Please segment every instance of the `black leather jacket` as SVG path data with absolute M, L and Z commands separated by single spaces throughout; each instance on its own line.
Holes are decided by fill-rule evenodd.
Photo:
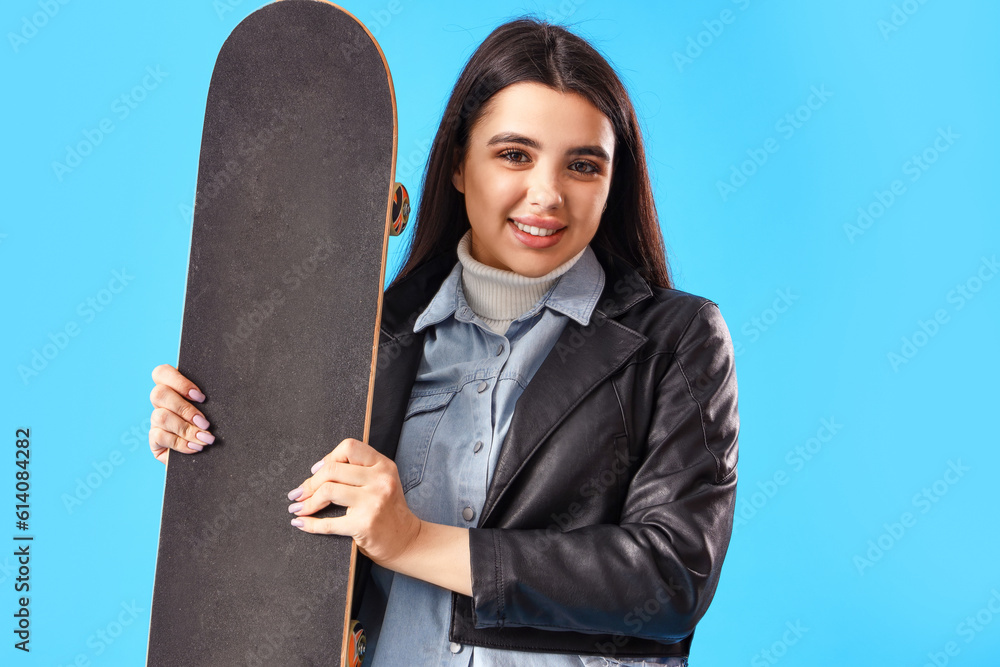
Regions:
M 733 348 L 728 330 L 715 302 L 682 291 L 650 287 L 631 266 L 594 246 L 606 275 L 605 287 L 587 327 L 571 320 L 519 399 L 476 528 L 470 531 L 472 597 L 453 593 L 450 639 L 458 643 L 512 650 L 599 655 L 617 658 L 688 655 L 694 629 L 712 601 L 731 536 L 737 477 L 739 419 Z M 384 293 L 373 409 L 368 443 L 391 459 L 395 454 L 405 410 L 422 352 L 424 332 L 414 335 L 412 326 L 457 260 L 454 251 L 424 264 Z M 359 554 L 355 603 L 360 601 L 370 577 L 370 561 Z

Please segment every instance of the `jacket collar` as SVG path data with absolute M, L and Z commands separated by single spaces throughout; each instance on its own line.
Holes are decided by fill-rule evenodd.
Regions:
M 422 313 L 429 308 L 435 295 L 446 280 L 457 280 L 456 274 L 460 271 L 456 250 L 453 249 L 425 262 L 384 292 L 381 317 L 381 331 L 383 335 L 396 339 L 414 333 L 414 326 Z M 608 318 L 615 318 L 651 294 L 649 286 L 632 266 L 599 247 L 590 245 L 594 257 L 605 271 L 605 284 L 594 311 Z M 586 318 L 581 319 L 580 313 L 565 313 L 583 325 L 587 324 Z M 436 309 L 434 321 L 445 318 Z M 579 261 L 584 261 L 590 253 L 586 253 Z
M 594 246 L 595 255 L 605 271 L 604 288 L 587 325 L 571 319 L 517 402 L 478 522 L 478 527 L 486 527 L 496 509 L 502 507 L 507 489 L 549 435 L 584 397 L 624 365 L 649 338 L 639 332 L 612 320 L 652 294 L 648 284 L 629 264 Z M 406 406 L 422 354 L 424 331 L 414 334 L 413 326 L 458 260 L 453 250 L 424 263 L 385 292 L 381 320 L 381 338 L 376 380 L 380 398 L 374 403 L 368 438 L 372 446 L 394 459 Z
M 576 262 L 557 278 L 547 292 L 529 309 L 517 317 L 515 321 L 529 320 L 545 307 L 563 314 L 585 326 L 589 323 L 589 319 L 598 300 L 605 281 L 605 276 L 592 248 L 588 245 Z M 466 298 L 462 279 L 464 268 L 460 262 L 456 262 L 452 270 L 445 279 L 428 306 L 417 319 L 413 331 L 418 334 L 422 329 L 441 322 L 454 313 L 458 321 L 473 322 L 473 315 Z

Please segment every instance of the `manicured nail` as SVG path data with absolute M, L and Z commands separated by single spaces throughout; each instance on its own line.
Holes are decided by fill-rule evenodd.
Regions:
M 301 486 L 288 493 L 287 497 L 289 501 L 293 501 L 299 498 L 304 490 Z
M 196 435 L 197 439 L 201 441 L 206 444 L 212 444 L 215 440 L 215 436 L 209 433 L 205 432 L 198 432 Z
M 291 505 L 290 505 L 288 509 L 289 513 L 295 513 L 302 509 L 303 505 L 303 503 L 299 502 Z
M 311 473 L 314 474 L 324 465 L 325 461 L 326 460 L 320 460 L 320 461 L 313 465 L 311 469 Z
M 301 518 L 296 518 L 292 520 L 291 521 L 291 525 L 296 527 L 300 527 L 304 526 L 304 520 Z
M 210 426 L 210 424 L 203 416 L 199 415 L 195 415 L 193 421 L 199 428 L 207 430 Z
M 188 393 L 189 397 L 194 400 L 198 402 L 205 402 L 205 395 L 197 389 L 191 389 Z
M 203 445 L 192 442 L 188 442 L 187 445 L 189 448 L 198 451 L 202 451 L 203 449 Z

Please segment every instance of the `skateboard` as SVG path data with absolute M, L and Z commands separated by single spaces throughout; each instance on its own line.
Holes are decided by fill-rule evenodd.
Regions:
M 397 140 L 395 99 L 388 65 L 373 35 L 347 11 L 323 0 L 279 0 L 254 11 L 236 27 L 221 48 L 208 86 L 177 369 L 203 389 L 209 398 L 200 407 L 211 423 L 216 442 L 194 456 L 169 453 L 152 601 L 147 660 L 148 666 L 257 665 L 359 665 L 364 653 L 364 630 L 353 620 L 359 606 L 353 595 L 357 549 L 351 537 L 307 534 L 291 526 L 286 493 L 309 475 L 310 467 L 348 436 L 368 442 L 388 236 L 402 232 L 409 212 L 408 194 L 394 179 Z M 342 516 L 345 508 L 332 505 L 314 516 Z

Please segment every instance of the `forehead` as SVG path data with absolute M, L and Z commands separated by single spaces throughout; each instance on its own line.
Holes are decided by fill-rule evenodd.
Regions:
M 610 154 L 614 146 L 614 131 L 610 120 L 595 106 L 583 96 L 575 92 L 561 92 L 537 82 L 520 82 L 506 87 L 492 96 L 485 106 L 482 114 L 472 131 L 472 135 L 477 143 L 484 143 L 497 132 L 515 132 L 540 141 L 543 146 L 587 143 L 604 145 Z

